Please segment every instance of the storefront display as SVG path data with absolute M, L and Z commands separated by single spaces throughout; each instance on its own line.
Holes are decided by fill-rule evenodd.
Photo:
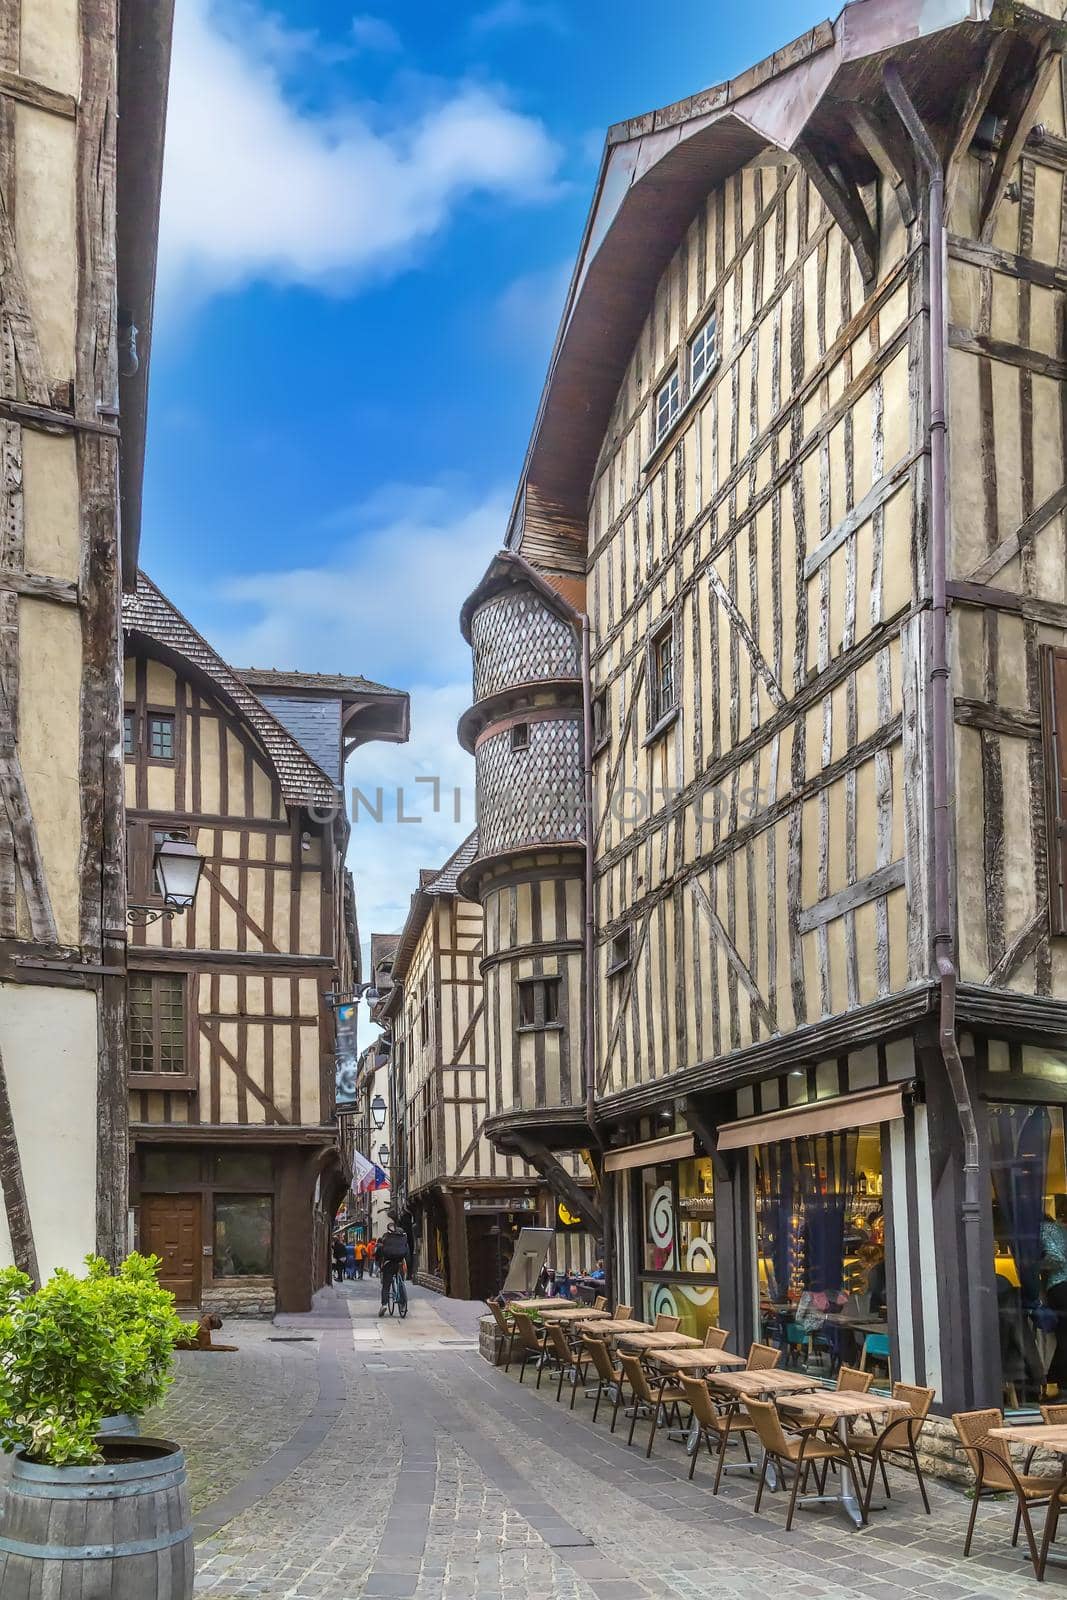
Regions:
M 875 1124 L 764 1144 L 755 1148 L 756 1207 L 761 1336 L 765 1342 L 783 1346 L 785 1362 L 805 1371 L 832 1377 L 842 1364 L 862 1364 L 887 1377 L 891 1371 L 883 1200 L 882 1126 Z
M 994 1263 L 1004 1404 L 1013 1407 L 1067 1398 L 1067 1171 L 1065 1167 L 1064 1114 L 1061 1106 L 1002 1102 L 988 1104 L 989 1153 L 993 1200 Z
M 699 1337 L 718 1320 L 718 1292 L 715 1244 L 713 1175 L 710 1158 L 702 1157 L 643 1167 L 637 1176 L 641 1225 L 638 1271 L 643 1319 L 652 1320 L 659 1313 L 680 1317 L 680 1331 Z

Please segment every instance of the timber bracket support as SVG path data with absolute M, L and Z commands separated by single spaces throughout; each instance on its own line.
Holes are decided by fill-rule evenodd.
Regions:
M 512 1135 L 508 1141 L 509 1145 L 533 1167 L 572 1214 L 582 1218 L 590 1232 L 599 1238 L 603 1238 L 603 1217 L 600 1203 L 593 1193 L 572 1176 L 546 1147 L 524 1136 Z

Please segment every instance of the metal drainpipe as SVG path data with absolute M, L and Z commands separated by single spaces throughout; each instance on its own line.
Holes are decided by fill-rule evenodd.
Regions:
M 984 1281 L 986 1269 L 981 1246 L 981 1214 L 978 1130 L 956 1034 L 956 995 L 958 978 L 954 948 L 951 897 L 951 835 L 948 728 L 948 699 L 951 692 L 948 660 L 946 574 L 948 484 L 947 465 L 944 171 L 940 159 L 893 63 L 888 63 L 882 73 L 887 93 L 908 133 L 926 177 L 929 262 L 929 323 L 931 506 L 931 626 L 930 661 L 934 900 L 933 951 L 940 992 L 939 1048 L 953 1095 L 963 1143 L 963 1219 L 973 1378 L 984 1373 Z M 977 1391 L 973 1403 L 984 1404 L 987 1397 Z
M 593 729 L 591 671 L 591 633 L 589 616 L 584 612 L 581 617 L 581 663 L 583 718 L 583 769 L 585 846 L 584 877 L 585 908 L 583 950 L 584 972 L 584 1025 L 583 1056 L 586 1074 L 586 1115 L 591 1134 L 603 1150 L 605 1142 L 596 1119 L 595 1020 L 594 967 L 595 939 L 593 802 Z M 613 1239 L 607 1234 L 614 1207 L 609 1202 L 607 1176 L 601 1176 L 601 1211 L 605 1235 L 603 1243 L 606 1277 L 605 1290 L 610 1298 L 614 1293 Z

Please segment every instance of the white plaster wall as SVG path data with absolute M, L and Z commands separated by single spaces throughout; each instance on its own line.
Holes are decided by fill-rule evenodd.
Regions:
M 0 985 L 0 1044 L 21 1158 L 40 1271 L 45 1279 L 58 1265 L 78 1271 L 86 1254 L 95 1248 L 96 1154 L 97 996 L 92 992 L 39 985 Z M 10 1264 L 12 1259 L 6 1220 L 0 1207 L 0 1263 Z

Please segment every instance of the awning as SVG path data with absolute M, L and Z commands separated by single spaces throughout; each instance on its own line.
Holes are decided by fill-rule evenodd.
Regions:
M 610 1151 L 605 1155 L 603 1165 L 605 1171 L 622 1171 L 666 1161 L 672 1161 L 692 1157 L 695 1152 L 695 1136 L 691 1133 L 672 1135 L 631 1146 L 625 1149 Z
M 722 1125 L 718 1129 L 717 1150 L 748 1148 L 767 1143 L 832 1132 L 900 1118 L 904 1113 L 903 1098 L 906 1085 L 894 1085 L 796 1106 Z

